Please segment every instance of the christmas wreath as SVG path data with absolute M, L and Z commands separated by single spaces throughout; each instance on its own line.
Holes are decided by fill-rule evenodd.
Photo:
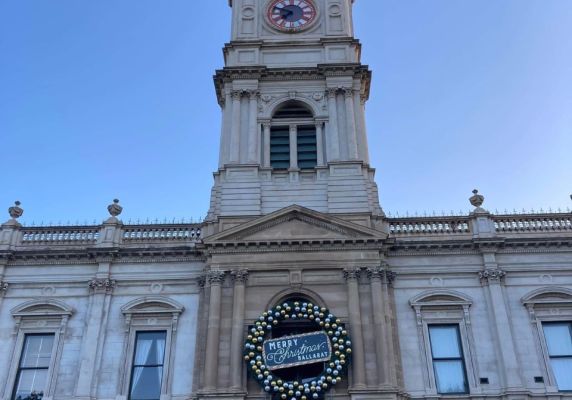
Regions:
M 322 398 L 327 391 L 333 386 L 340 383 L 349 361 L 351 353 L 351 343 L 346 330 L 339 319 L 335 317 L 326 308 L 317 306 L 310 302 L 298 301 L 288 301 L 265 312 L 261 315 L 250 330 L 246 339 L 244 358 L 248 365 L 251 373 L 267 393 L 271 394 L 273 398 L 285 400 L 312 400 Z M 273 370 L 267 366 L 264 344 L 270 332 L 285 320 L 308 320 L 316 324 L 316 331 L 327 335 L 329 351 L 327 360 L 322 359 L 317 361 L 324 361 L 324 368 L 321 374 L 298 381 L 287 381 L 282 379 Z M 279 338 L 288 340 L 290 336 Z

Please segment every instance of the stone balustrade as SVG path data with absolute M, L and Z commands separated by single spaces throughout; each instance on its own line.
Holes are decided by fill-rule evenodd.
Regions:
M 21 245 L 25 245 L 34 246 L 46 244 L 53 245 L 64 244 L 68 245 L 69 244 L 86 245 L 96 243 L 99 237 L 100 231 L 97 226 L 87 226 L 85 227 L 30 227 L 22 228 L 21 233 Z
M 515 215 L 496 215 L 492 216 L 497 233 L 540 232 L 572 232 L 572 214 L 555 213 L 549 214 Z
M 29 249 L 42 246 L 86 247 L 95 246 L 124 246 L 148 244 L 167 245 L 171 243 L 192 244 L 200 242 L 203 238 L 204 223 L 190 223 L 164 224 L 117 225 L 113 227 L 118 233 L 116 241 L 111 243 L 103 242 L 106 225 L 80 226 L 46 227 L 5 226 L 4 229 L 10 229 L 12 239 L 4 239 L 6 245 L 13 249 Z M 476 217 L 472 216 L 443 216 L 386 218 L 390 237 L 408 239 L 465 239 L 478 236 L 478 224 L 474 224 Z M 499 215 L 487 214 L 479 216 L 490 222 L 492 234 L 501 237 L 512 237 L 536 233 L 549 234 L 572 234 L 572 213 L 547 213 L 545 214 L 531 214 Z
M 403 218 L 388 218 L 390 235 L 401 236 L 444 235 L 461 235 L 471 233 L 470 221 L 468 217 L 459 216 L 457 217 L 425 217 Z
M 136 242 L 191 241 L 195 241 L 200 240 L 202 234 L 201 229 L 201 224 L 170 224 L 166 225 L 141 225 L 123 226 L 123 242 Z
M 16 248 L 29 248 L 43 246 L 87 247 L 99 245 L 104 235 L 104 225 L 92 225 L 94 226 L 50 227 L 19 227 L 12 231 L 15 239 L 9 241 Z M 169 243 L 196 243 L 202 239 L 202 224 L 198 223 L 184 224 L 175 224 L 117 225 L 116 229 L 120 232 L 118 236 L 120 239 L 118 245 Z

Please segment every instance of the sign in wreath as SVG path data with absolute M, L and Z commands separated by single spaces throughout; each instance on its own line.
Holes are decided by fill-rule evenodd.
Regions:
M 246 340 L 244 360 L 248 363 L 250 371 L 266 392 L 271 394 L 274 398 L 285 400 L 306 400 L 319 399 L 333 386 L 341 382 L 351 354 L 351 342 L 345 328 L 338 319 L 325 308 L 317 306 L 310 302 L 290 301 L 277 306 L 263 313 L 250 330 Z M 316 331 L 299 335 L 286 336 L 274 339 L 266 339 L 267 335 L 282 322 L 286 320 L 308 320 L 316 324 Z M 279 377 L 279 370 L 315 363 L 324 363 L 324 370 L 317 376 L 305 377 L 299 381 L 286 381 Z

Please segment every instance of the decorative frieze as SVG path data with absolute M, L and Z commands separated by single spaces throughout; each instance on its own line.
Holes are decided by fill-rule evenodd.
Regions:
M 479 279 L 480 279 L 482 284 L 497 283 L 502 283 L 507 273 L 499 269 L 487 269 L 478 272 Z
M 116 286 L 116 281 L 111 279 L 92 279 L 88 284 L 89 288 L 94 291 L 97 292 L 103 291 L 107 292 L 111 292 Z

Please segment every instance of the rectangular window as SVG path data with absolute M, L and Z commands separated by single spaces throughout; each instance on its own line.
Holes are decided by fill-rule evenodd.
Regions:
M 270 146 L 270 163 L 272 168 L 277 169 L 290 169 L 290 156 L 289 133 L 289 127 L 271 127 Z
M 316 132 L 315 126 L 299 126 L 297 129 L 297 143 L 298 165 L 300 169 L 312 169 L 316 167 L 317 163 L 317 155 Z
M 559 390 L 564 391 L 572 391 L 572 323 L 544 323 L 543 328 L 549 354 L 551 367 L 557 383 Z
M 47 383 L 49 366 L 51 359 L 54 340 L 54 334 L 27 334 L 24 339 L 24 343 L 17 374 L 13 397 L 13 400 L 40 400 L 43 396 Z
M 144 331 L 142 332 L 137 332 L 131 377 L 130 395 L 129 400 L 160 400 L 163 376 L 164 360 L 166 340 L 166 331 L 149 332 Z
M 434 371 L 435 375 L 437 390 L 439 394 L 455 394 L 468 393 L 468 388 L 459 329 L 458 325 L 430 325 L 429 330 Z

